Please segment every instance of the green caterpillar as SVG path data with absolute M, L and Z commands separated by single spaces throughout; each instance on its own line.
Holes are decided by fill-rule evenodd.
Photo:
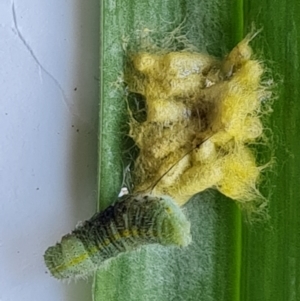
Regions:
M 147 195 L 127 195 L 114 204 L 110 206 L 105 210 L 93 216 L 90 220 L 86 221 L 78 227 L 70 234 L 63 236 L 61 242 L 47 249 L 44 255 L 45 262 L 49 270 L 53 276 L 59 279 L 68 279 L 85 277 L 100 267 L 105 260 L 112 258 L 123 252 L 134 250 L 143 245 L 158 243 L 164 245 L 186 246 L 191 242 L 190 229 L 190 224 L 181 210 L 172 199 L 165 197 L 161 198 Z

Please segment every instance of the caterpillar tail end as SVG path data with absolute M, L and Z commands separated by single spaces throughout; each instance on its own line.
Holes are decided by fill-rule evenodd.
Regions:
M 63 236 L 60 243 L 50 247 L 45 251 L 44 258 L 45 263 L 52 276 L 58 279 L 62 280 L 67 279 L 82 278 L 86 276 L 86 271 L 93 271 L 94 264 L 91 262 L 83 244 L 78 238 L 70 234 L 66 234 L 68 235 Z

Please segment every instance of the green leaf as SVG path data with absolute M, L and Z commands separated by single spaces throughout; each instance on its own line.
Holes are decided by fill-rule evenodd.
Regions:
M 208 300 L 238 300 L 239 290 L 239 266 L 235 263 L 240 253 L 240 214 L 231 200 L 226 199 L 216 192 L 209 191 L 194 198 L 185 208 L 192 223 L 193 244 L 185 250 L 169 249 L 158 246 L 147 247 L 137 252 L 123 256 L 109 263 L 107 269 L 100 270 L 95 276 L 94 300 L 199 300 L 204 298 Z M 186 28 L 188 28 L 188 38 L 203 51 L 219 55 L 231 49 L 236 42 L 242 38 L 241 27 L 235 27 L 233 15 L 240 8 L 238 4 L 225 1 L 212 1 L 208 3 L 200 3 L 196 1 L 158 1 L 150 3 L 146 1 L 131 1 L 125 5 L 124 1 L 104 1 L 102 9 L 101 81 L 100 142 L 100 165 L 99 174 L 100 208 L 104 208 L 115 200 L 121 186 L 123 169 L 122 160 L 122 147 L 126 129 L 127 117 L 123 90 L 113 85 L 123 71 L 125 53 L 121 45 L 137 31 L 146 28 L 157 30 L 163 27 L 165 31 L 171 31 L 186 18 Z
M 255 226 L 243 225 L 242 263 L 241 294 L 241 300 L 247 301 L 274 300 L 300 300 L 300 222 L 299 215 L 300 209 L 299 194 L 300 172 L 299 138 L 300 124 L 299 87 L 300 79 L 299 68 L 300 46 L 300 1 L 246 1 L 244 9 L 245 23 L 247 28 L 253 20 L 257 27 L 263 27 L 263 33 L 253 42 L 256 51 L 260 51 L 269 68 L 272 68 L 274 80 L 276 81 L 278 98 L 274 100 L 273 112 L 269 125 L 274 133 L 274 145 L 276 161 L 274 172 L 268 174 L 268 183 L 267 188 L 271 191 L 269 211 L 270 219 L 268 223 L 260 224 Z
M 299 269 L 300 231 L 298 215 L 300 204 L 298 200 L 298 184 L 300 177 L 299 141 L 296 134 L 300 129 L 300 108 L 296 101 L 299 91 L 299 36 L 296 31 L 300 28 L 299 5 L 297 1 L 289 2 L 289 7 L 284 1 L 235 1 L 223 0 L 199 1 L 193 0 L 141 1 L 103 0 L 101 11 L 101 40 L 100 91 L 101 89 L 99 152 L 99 209 L 103 209 L 115 201 L 122 184 L 124 165 L 124 142 L 127 130 L 127 115 L 123 89 L 118 82 L 124 69 L 125 54 L 123 47 L 137 31 L 146 28 L 158 31 L 171 31 L 185 19 L 189 39 L 203 51 L 219 56 L 230 50 L 251 28 L 252 21 L 258 28 L 263 27 L 263 32 L 254 40 L 255 51 L 259 52 L 273 72 L 274 79 L 278 81 L 278 97 L 274 104 L 274 112 L 270 121 L 270 127 L 274 133 L 275 154 L 277 161 L 275 172 L 267 174 L 266 192 L 271 191 L 270 200 L 270 221 L 255 225 L 242 223 L 241 214 L 233 202 L 214 191 L 207 191 L 193 198 L 185 208 L 192 224 L 193 244 L 185 250 L 169 249 L 158 246 L 151 246 L 131 254 L 127 254 L 109 262 L 105 268 L 96 273 L 94 285 L 94 301 L 131 300 L 185 300 L 241 300 L 245 301 L 272 300 L 300 300 L 300 274 Z

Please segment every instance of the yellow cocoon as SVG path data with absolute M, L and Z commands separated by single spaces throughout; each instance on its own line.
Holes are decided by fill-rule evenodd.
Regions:
M 250 202 L 262 197 L 257 188 L 261 169 L 257 164 L 255 156 L 249 145 L 255 143 L 263 135 L 262 112 L 262 100 L 269 97 L 269 91 L 260 83 L 264 71 L 262 63 L 252 58 L 252 50 L 249 43 L 253 36 L 248 35 L 222 61 L 205 54 L 185 51 L 175 52 L 174 51 L 153 53 L 147 52 L 139 52 L 131 55 L 131 64 L 125 77 L 130 91 L 142 95 L 146 103 L 146 121 L 139 122 L 132 117 L 130 121 L 130 135 L 134 140 L 139 149 L 139 155 L 135 162 L 134 181 L 134 192 L 152 191 L 154 195 L 169 195 L 180 205 L 185 204 L 192 195 L 212 187 L 240 203 Z

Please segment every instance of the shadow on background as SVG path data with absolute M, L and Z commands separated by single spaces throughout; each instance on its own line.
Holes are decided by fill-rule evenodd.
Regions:
M 98 131 L 99 101 L 99 53 L 100 23 L 100 4 L 99 0 L 87 1 L 76 0 L 73 22 L 75 27 L 72 31 L 76 46 L 73 70 L 73 79 L 74 83 L 73 92 L 73 99 L 70 100 L 76 109 L 76 115 L 73 115 L 71 127 L 72 143 L 69 150 L 70 158 L 70 193 L 73 198 L 73 206 L 71 214 L 75 220 L 79 221 L 82 216 L 90 217 L 96 211 L 97 191 L 97 175 Z M 92 289 L 91 285 L 93 276 L 86 280 L 73 281 L 71 284 L 65 286 L 65 300 L 71 301 L 75 300 L 92 300 Z

